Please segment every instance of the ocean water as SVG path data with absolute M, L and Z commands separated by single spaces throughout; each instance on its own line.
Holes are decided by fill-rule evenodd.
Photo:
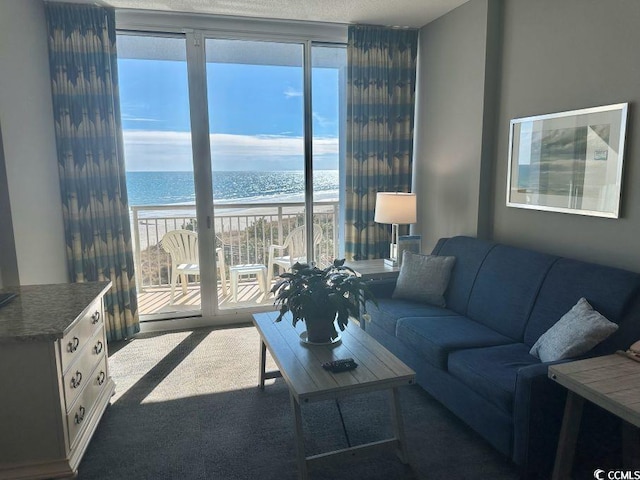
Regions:
M 259 203 L 282 202 L 304 202 L 304 172 L 298 171 L 255 172 L 240 171 L 236 172 L 225 171 L 223 172 L 213 172 L 213 190 L 215 203 Z M 193 172 L 126 172 L 129 206 L 158 205 L 174 205 L 195 203 L 195 193 Z M 315 170 L 314 175 L 314 199 L 329 200 L 338 200 L 339 176 L 337 170 Z

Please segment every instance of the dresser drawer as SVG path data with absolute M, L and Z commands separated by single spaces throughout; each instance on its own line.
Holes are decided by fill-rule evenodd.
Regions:
M 90 380 L 89 375 L 95 368 L 101 359 L 105 354 L 106 339 L 105 338 L 104 329 L 98 330 L 79 354 L 80 355 L 63 376 L 64 392 L 65 397 L 66 411 L 69 412 L 72 405 L 79 394 Z
M 73 448 L 76 440 L 86 424 L 90 422 L 91 415 L 95 415 L 96 402 L 106 384 L 108 379 L 107 372 L 107 358 L 104 354 L 99 364 L 93 371 L 88 379 L 88 383 L 79 395 L 66 416 L 69 436 L 69 448 Z
M 60 342 L 60 351 L 62 367 L 64 373 L 74 361 L 79 358 L 83 349 L 90 340 L 96 330 L 103 327 L 103 310 L 101 298 L 92 303 L 87 312 L 75 325 L 69 333 L 64 336 Z

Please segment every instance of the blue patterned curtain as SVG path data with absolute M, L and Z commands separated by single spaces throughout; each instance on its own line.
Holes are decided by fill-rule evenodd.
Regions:
M 106 296 L 106 313 L 107 336 L 109 341 L 125 338 L 139 332 L 139 325 L 125 175 L 117 77 L 115 17 L 113 10 L 91 5 L 46 3 L 46 11 L 49 34 L 49 50 L 54 118 L 69 273 L 72 282 L 112 280 L 113 286 Z
M 384 27 L 355 25 L 349 27 L 347 52 L 348 60 L 347 101 L 346 210 L 345 252 L 348 259 L 360 260 L 378 258 L 388 255 L 391 226 L 374 223 L 376 192 L 410 192 L 411 184 L 417 45 L 418 31 L 414 29 L 397 29 Z

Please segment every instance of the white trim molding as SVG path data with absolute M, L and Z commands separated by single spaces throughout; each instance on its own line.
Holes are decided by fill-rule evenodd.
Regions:
M 347 43 L 347 24 L 296 21 L 224 16 L 143 10 L 119 9 L 116 13 L 116 26 L 118 30 L 148 32 L 183 33 L 193 30 L 203 31 L 207 35 L 212 34 L 223 37 L 236 37 L 247 39 L 252 37 L 288 40 L 310 40 L 314 42 Z

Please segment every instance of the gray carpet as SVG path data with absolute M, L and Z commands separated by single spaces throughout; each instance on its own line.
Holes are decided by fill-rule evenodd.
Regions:
M 257 389 L 259 335 L 252 326 L 225 330 L 205 329 L 143 336 L 125 343 L 110 345 L 110 369 L 116 384 L 116 392 L 79 467 L 79 480 L 100 479 L 274 479 L 297 479 L 293 433 L 293 423 L 287 387 L 282 379 L 270 380 L 264 391 Z M 515 479 L 519 477 L 513 465 L 420 388 L 414 386 L 401 388 L 401 401 L 409 445 L 410 465 L 405 467 L 392 453 L 363 459 L 336 463 L 309 471 L 312 479 Z M 354 444 L 390 437 L 388 393 L 380 393 L 347 397 L 340 402 L 349 440 Z M 302 406 L 307 454 L 319 453 L 348 446 L 335 403 L 327 401 Z M 269 368 L 276 368 L 269 357 Z

